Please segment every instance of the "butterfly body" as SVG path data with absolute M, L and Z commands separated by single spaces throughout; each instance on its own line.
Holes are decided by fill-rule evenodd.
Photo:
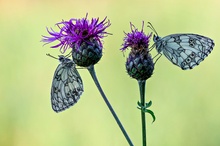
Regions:
M 59 61 L 61 62 L 58 66 L 55 71 L 51 89 L 51 101 L 52 107 L 55 112 L 59 112 L 64 110 L 75 104 L 79 99 L 83 91 L 83 85 L 82 80 L 78 72 L 75 67 L 75 63 L 71 60 L 62 55 L 60 56 L 59 57 Z
M 180 67 L 184 70 L 191 69 L 196 66 L 208 56 L 211 52 L 213 50 L 214 44 L 213 40 L 207 37 L 200 35 L 196 34 L 192 34 L 188 33 L 190 34 L 173 34 L 166 36 L 162 38 L 155 34 L 153 39 L 155 43 L 156 49 L 158 52 L 163 54 L 174 64 Z

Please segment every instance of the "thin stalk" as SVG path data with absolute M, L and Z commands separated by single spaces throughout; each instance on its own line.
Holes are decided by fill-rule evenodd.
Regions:
M 146 129 L 146 123 L 145 112 L 141 110 L 140 109 L 141 113 L 142 129 L 142 140 L 143 146 L 147 146 L 147 142 Z M 145 90 L 146 80 L 140 80 L 138 81 L 140 93 L 140 101 L 142 106 L 144 107 L 145 105 Z
M 112 107 L 104 93 L 100 85 L 96 76 L 95 69 L 94 71 L 94 66 L 92 66 L 94 65 L 90 66 L 87 68 L 95 83 L 102 97 L 110 111 L 116 121 L 118 125 L 125 137 L 130 146 L 134 146 L 132 142 L 129 137 L 120 121 Z

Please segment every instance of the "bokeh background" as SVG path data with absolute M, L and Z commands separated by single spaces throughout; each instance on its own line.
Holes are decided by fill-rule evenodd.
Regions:
M 42 35 L 47 35 L 46 27 L 55 27 L 55 23 L 72 18 L 82 18 L 89 12 L 89 18 L 98 17 L 102 20 L 106 15 L 112 24 L 107 30 L 114 35 L 104 38 L 104 53 L 102 59 L 95 67 L 98 78 L 106 94 L 133 142 L 135 146 L 141 146 L 141 132 L 140 111 L 136 108 L 139 97 L 138 82 L 127 75 L 124 64 L 128 54 L 123 55 L 120 50 L 124 35 L 123 31 L 130 32 L 130 21 L 137 27 L 141 29 L 142 21 L 151 22 L 161 36 L 176 33 L 198 33 L 212 38 L 216 44 L 212 53 L 197 67 L 192 70 L 184 71 L 173 65 L 163 55 L 156 64 L 154 74 L 147 82 L 146 91 L 146 101 L 152 100 L 153 104 L 151 108 L 156 114 L 156 122 L 152 124 L 152 118 L 147 114 L 147 138 L 149 146 L 184 146 L 188 145 L 199 146 L 220 146 L 220 75 L 219 57 L 220 53 L 219 44 L 220 35 L 219 30 L 220 23 L 219 10 L 220 2 L 216 0 L 203 1 L 199 0 L 137 0 L 133 1 L 123 0 L 67 0 L 61 1 L 55 0 L 0 0 L 0 7 L 0 82 L 0 146 L 108 146 L 123 146 L 128 145 L 112 116 L 103 101 L 87 70 L 79 69 L 84 85 L 85 91 L 76 105 L 61 113 L 53 112 L 50 101 L 50 87 L 55 69 L 58 65 L 58 61 L 44 55 L 49 53 L 55 56 L 60 54 L 59 49 L 51 49 L 49 45 L 44 46 L 40 41 Z M 144 30 L 147 35 L 151 30 L 145 26 Z M 155 49 L 152 54 L 156 55 Z

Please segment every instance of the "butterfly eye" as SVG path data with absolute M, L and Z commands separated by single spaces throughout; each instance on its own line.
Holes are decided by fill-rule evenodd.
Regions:
M 59 61 L 62 62 L 65 60 L 64 56 L 63 55 L 59 55 Z
M 153 38 L 154 42 L 158 41 L 159 37 L 156 35 L 154 35 Z

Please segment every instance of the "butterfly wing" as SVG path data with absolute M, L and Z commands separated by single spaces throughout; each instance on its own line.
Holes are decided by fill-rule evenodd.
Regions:
M 54 74 L 51 91 L 51 99 L 52 107 L 55 112 L 59 112 L 64 110 L 75 104 L 79 99 L 83 91 L 83 85 L 82 80 L 78 72 L 73 64 L 61 62 L 63 63 L 59 64 Z
M 158 46 L 157 50 L 161 50 L 164 55 L 174 64 L 180 67 L 184 70 L 191 69 L 196 66 L 208 56 L 211 52 L 213 50 L 214 44 L 213 40 L 207 37 L 195 34 L 172 34 L 174 35 L 169 35 L 165 37 L 160 39 L 160 41 L 156 42 L 156 46 Z

